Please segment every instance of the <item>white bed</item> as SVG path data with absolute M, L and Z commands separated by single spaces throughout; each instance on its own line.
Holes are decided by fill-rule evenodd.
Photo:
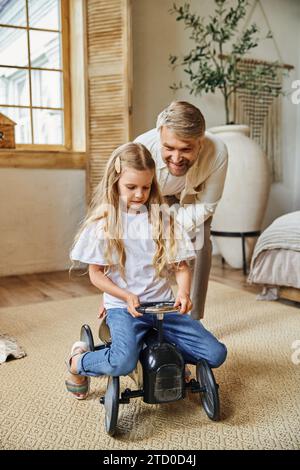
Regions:
M 261 235 L 257 241 L 252 258 L 248 282 L 262 285 L 263 289 L 259 299 L 274 300 L 278 298 L 287 298 L 295 301 L 300 302 L 300 211 L 291 213 L 286 214 L 276 219 Z

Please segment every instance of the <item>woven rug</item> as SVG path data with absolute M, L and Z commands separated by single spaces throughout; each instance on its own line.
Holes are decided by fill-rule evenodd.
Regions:
M 296 340 L 300 340 L 300 309 L 273 302 L 258 302 L 252 294 L 211 282 L 209 290 L 204 324 L 227 345 L 229 353 L 226 363 L 214 372 L 220 387 L 221 421 L 216 423 L 209 420 L 199 402 L 199 396 L 194 394 L 179 402 L 163 405 L 147 405 L 139 398 L 133 400 L 127 405 L 120 405 L 118 433 L 113 439 L 104 432 L 104 408 L 98 401 L 99 396 L 105 392 L 106 378 L 93 378 L 90 399 L 83 401 L 74 400 L 65 390 L 64 381 L 66 370 L 64 361 L 74 340 L 78 339 L 81 323 L 89 323 L 95 333 L 97 329 L 96 315 L 99 297 L 94 296 L 0 309 L 0 331 L 16 338 L 26 351 L 27 357 L 8 361 L 0 366 L 0 449 L 132 449 L 179 450 L 188 449 L 300 449 L 300 373 L 299 354 L 292 347 Z M 135 388 L 130 378 L 123 378 L 121 386 Z

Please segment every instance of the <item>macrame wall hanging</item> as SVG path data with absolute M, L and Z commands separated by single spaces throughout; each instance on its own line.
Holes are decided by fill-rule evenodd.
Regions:
M 259 144 L 266 154 L 269 160 L 271 172 L 272 180 L 276 182 L 282 181 L 282 169 L 281 124 L 281 95 L 277 96 L 271 94 L 266 91 L 257 91 L 255 94 L 248 90 L 241 89 L 232 94 L 229 104 L 231 115 L 236 124 L 247 124 L 250 128 L 250 137 Z M 267 82 L 274 88 L 281 89 L 284 72 L 284 69 L 292 69 L 293 66 L 283 64 L 280 52 L 272 33 L 273 40 L 279 59 L 280 64 L 277 69 L 276 77 L 267 79 L 265 77 L 257 80 L 257 85 L 256 89 L 259 90 L 259 81 Z M 252 68 L 262 64 L 267 65 L 272 63 L 253 59 L 242 59 L 239 64 L 240 70 L 244 72 L 250 72 Z M 271 28 L 269 22 L 262 6 L 260 0 L 254 2 L 246 24 L 245 29 L 250 20 L 257 5 L 260 7 L 270 32 Z
M 274 96 L 265 91 L 257 91 L 255 94 L 248 90 L 238 90 L 231 97 L 230 103 L 231 113 L 236 124 L 247 124 L 250 128 L 250 137 L 260 145 L 268 157 L 272 178 L 272 180 L 277 182 L 282 180 L 282 160 L 281 137 L 281 96 Z M 256 66 L 259 61 L 253 60 L 242 60 L 238 67 L 244 72 Z M 268 79 L 273 89 L 277 84 L 281 88 L 282 82 L 282 69 L 278 68 L 277 75 L 272 79 Z M 266 78 L 262 79 L 266 83 Z M 257 86 L 259 80 L 257 79 Z

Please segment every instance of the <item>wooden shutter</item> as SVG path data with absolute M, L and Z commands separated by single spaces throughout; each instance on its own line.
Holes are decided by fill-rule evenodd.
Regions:
M 86 0 L 87 53 L 88 97 L 88 152 L 87 175 L 87 191 L 88 201 L 91 198 L 93 191 L 103 175 L 104 170 L 107 160 L 114 149 L 118 146 L 130 140 L 131 134 L 131 42 L 131 0 Z

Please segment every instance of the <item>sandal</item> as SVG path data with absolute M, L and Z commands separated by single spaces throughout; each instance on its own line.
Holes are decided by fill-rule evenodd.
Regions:
M 69 380 L 65 380 L 65 384 L 67 389 L 76 399 L 81 400 L 86 399 L 89 393 L 90 377 L 85 377 L 85 380 L 81 383 L 76 383 Z M 86 343 L 81 341 L 78 341 L 73 344 L 68 362 L 66 362 L 67 367 L 70 374 L 75 375 L 79 375 L 71 371 L 71 362 L 73 357 L 77 355 L 82 354 L 88 351 L 88 347 Z
M 188 366 L 186 364 L 185 369 L 185 382 L 188 383 L 191 381 L 192 377 L 192 373 Z

